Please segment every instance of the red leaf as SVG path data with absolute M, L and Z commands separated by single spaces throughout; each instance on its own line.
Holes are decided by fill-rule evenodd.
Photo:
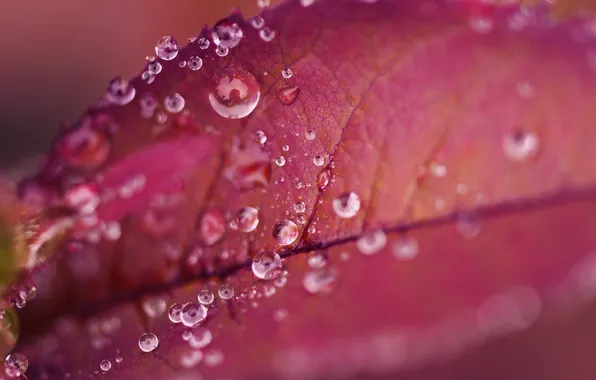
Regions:
M 100 105 L 90 110 L 78 129 L 67 130 L 57 138 L 45 169 L 35 178 L 42 185 L 59 195 L 49 207 L 64 206 L 64 195 L 82 181 L 93 185 L 102 200 L 97 208 L 71 209 L 69 216 L 78 222 L 61 251 L 37 270 L 38 298 L 23 310 L 23 334 L 19 348 L 29 359 L 31 376 L 92 378 L 110 360 L 109 378 L 195 379 L 199 372 L 208 378 L 328 378 L 339 376 L 385 376 L 439 359 L 450 359 L 496 335 L 518 332 L 517 343 L 528 346 L 549 339 L 563 343 L 555 328 L 540 320 L 530 332 L 520 333 L 542 318 L 592 295 L 596 176 L 591 165 L 596 80 L 592 50 L 596 41 L 582 18 L 553 25 L 542 8 L 493 7 L 475 3 L 438 1 L 320 2 L 304 7 L 294 1 L 263 13 L 264 27 L 259 19 L 244 21 L 238 13 L 200 33 L 211 40 L 211 47 L 201 48 L 200 38 L 177 53 L 173 39 L 161 39 L 157 53 L 163 58 L 148 64 L 143 73 L 130 82 L 113 80 Z M 197 328 L 192 339 L 181 323 L 173 324 L 163 311 L 169 305 L 205 301 L 210 298 L 203 288 L 216 294 L 202 325 L 213 335 L 206 349 Z M 259 280 L 251 272 L 251 257 L 269 250 L 282 256 L 285 273 L 269 283 Z M 485 365 L 456 363 L 442 369 L 449 375 L 478 378 Z M 142 333 L 156 334 L 160 344 L 149 353 L 138 348 Z M 267 253 L 255 271 L 278 270 L 278 258 Z M 513 376 L 519 379 L 540 367 L 522 362 Z M 574 378 L 588 378 L 596 370 L 590 358 Z M 511 348 L 493 348 L 484 361 L 501 357 Z M 434 376 L 432 366 L 414 376 Z M 153 344 L 149 337 L 141 344 L 147 351 Z M 578 351 L 550 351 L 545 356 Z

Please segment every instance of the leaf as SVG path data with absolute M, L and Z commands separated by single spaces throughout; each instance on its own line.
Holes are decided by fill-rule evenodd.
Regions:
M 108 378 L 188 379 L 202 374 L 207 378 L 329 378 L 339 376 L 386 375 L 454 357 L 499 335 L 516 333 L 521 346 L 537 341 L 519 332 L 533 326 L 536 336 L 563 342 L 544 321 L 593 294 L 595 175 L 592 166 L 595 77 L 591 49 L 595 40 L 579 17 L 554 25 L 541 8 L 494 7 L 465 2 L 380 1 L 375 4 L 324 0 L 305 7 L 293 1 L 263 12 L 265 27 L 258 29 L 260 19 L 245 21 L 236 12 L 214 27 L 222 44 L 233 46 L 238 24 L 244 35 L 239 44 L 226 50 L 200 49 L 198 40 L 175 54 L 172 38 L 159 40 L 160 70 L 151 61 L 131 83 L 115 78 L 103 98 L 77 124 L 57 137 L 45 167 L 31 183 L 44 190 L 45 207 L 73 223 L 66 242 L 33 275 L 39 294 L 22 312 L 22 337 L 18 349 L 29 357 L 31 378 L 95 377 L 109 359 Z M 198 351 L 183 340 L 184 326 L 170 322 L 163 307 L 195 301 L 203 288 L 216 294 L 203 325 L 213 335 L 209 346 Z M 251 258 L 267 250 L 283 255 L 285 273 L 271 283 L 258 280 L 251 271 Z M 447 375 L 480 374 L 485 368 L 455 363 L 442 368 Z M 160 344 L 149 354 L 138 348 L 143 333 L 156 334 Z M 522 363 L 514 376 L 521 377 L 535 365 Z M 433 366 L 407 376 L 433 376 Z M 212 30 L 204 29 L 199 37 L 213 39 Z M 199 330 L 195 329 L 194 346 L 200 345 Z M 581 363 L 593 371 L 592 359 Z

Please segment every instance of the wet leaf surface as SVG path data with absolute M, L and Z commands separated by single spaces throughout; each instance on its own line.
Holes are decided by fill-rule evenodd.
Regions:
M 542 8 L 489 7 L 471 3 L 400 1 L 359 2 L 321 1 L 304 8 L 294 1 L 263 12 L 264 26 L 235 14 L 218 24 L 215 48 L 213 30 L 204 29 L 198 39 L 176 53 L 172 40 L 163 40 L 157 52 L 159 69 L 151 61 L 133 81 L 113 80 L 105 96 L 76 125 L 60 133 L 42 170 L 22 192 L 23 201 L 41 198 L 43 207 L 73 224 L 58 250 L 33 272 L 38 296 L 22 310 L 22 335 L 18 350 L 28 355 L 30 378 L 95 378 L 117 378 L 194 379 L 201 373 L 206 378 L 325 378 L 366 375 L 385 376 L 402 370 L 413 377 L 470 376 L 483 372 L 483 365 L 452 364 L 411 371 L 439 359 L 452 359 L 476 345 L 513 333 L 517 345 L 537 348 L 546 338 L 565 343 L 544 320 L 590 296 L 593 288 L 596 177 L 591 164 L 596 76 L 593 55 L 596 39 L 582 17 L 555 24 Z M 204 288 L 215 294 L 202 325 L 213 335 L 206 348 L 197 335 L 185 342 L 183 324 L 169 321 L 169 305 L 193 302 Z M 267 249 L 283 257 L 283 271 L 275 280 L 261 281 L 253 274 L 251 258 Z M 471 357 L 490 362 L 511 352 L 497 344 Z M 155 334 L 160 344 L 149 353 L 138 348 L 143 333 Z M 526 375 L 531 365 L 519 364 L 516 379 Z M 210 47 L 202 50 L 199 38 L 211 39 Z M 584 362 L 585 374 L 594 373 L 590 362 Z

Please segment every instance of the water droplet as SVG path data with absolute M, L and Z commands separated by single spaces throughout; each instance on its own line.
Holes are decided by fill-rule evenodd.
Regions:
M 212 292 L 207 289 L 202 289 L 199 293 L 197 297 L 199 302 L 204 305 L 208 305 L 212 303 L 214 300 L 214 295 Z
M 395 257 L 399 260 L 409 260 L 414 258 L 418 253 L 418 241 L 414 237 L 408 236 L 401 236 L 394 241 L 392 245 L 392 252 Z
M 149 63 L 147 67 L 148 72 L 154 75 L 155 75 L 159 74 L 162 70 L 163 67 L 160 62 L 154 60 Z
M 132 101 L 135 97 L 136 91 L 132 85 L 127 81 L 119 77 L 116 77 L 109 83 L 104 98 L 108 103 L 116 105 L 125 105 Z
M 381 230 L 378 230 L 366 233 L 361 237 L 357 240 L 356 245 L 360 252 L 366 255 L 371 255 L 377 253 L 384 248 L 387 242 L 387 237 L 385 233 Z
M 142 307 L 144 311 L 149 318 L 156 318 L 160 316 L 165 312 L 166 306 L 166 302 L 163 298 L 157 297 L 151 297 L 144 300 L 142 304 Z
M 24 354 L 18 353 L 12 353 L 6 357 L 4 362 L 5 368 L 5 373 L 10 377 L 19 377 L 23 375 L 26 371 L 29 363 L 27 358 Z
M 220 57 L 224 57 L 228 55 L 229 51 L 229 50 L 227 47 L 219 46 L 215 49 L 216 54 Z
M 165 109 L 169 112 L 173 113 L 177 113 L 181 112 L 184 108 L 185 104 L 185 101 L 183 97 L 178 93 L 173 93 L 175 94 L 170 95 L 165 98 L 164 103 Z
M 261 145 L 263 145 L 266 143 L 267 139 L 266 133 L 260 130 L 255 132 L 255 141 Z
M 274 321 L 279 322 L 281 322 L 287 318 L 289 314 L 288 310 L 283 308 L 280 308 L 273 311 L 273 317 Z
M 289 245 L 295 242 L 298 237 L 299 233 L 299 229 L 295 223 L 289 220 L 283 220 L 276 223 L 273 227 L 272 234 L 277 243 L 282 246 Z
M 329 169 L 325 169 L 318 174 L 317 179 L 317 185 L 319 190 L 322 191 L 326 188 L 330 181 L 331 177 L 331 170 Z
M 310 254 L 308 258 L 308 264 L 311 268 L 316 269 L 321 269 L 327 266 L 327 255 L 322 251 L 315 251 Z
M 234 295 L 234 290 L 230 285 L 224 284 L 223 283 L 218 290 L 218 294 L 220 298 L 224 300 L 228 300 L 232 298 Z
M 100 369 L 105 372 L 109 371 L 111 369 L 112 365 L 110 361 L 108 360 L 102 360 L 100 363 Z
M 323 155 L 317 155 L 313 158 L 313 162 L 315 166 L 319 166 L 319 167 L 323 165 L 325 161 L 325 159 Z
M 71 130 L 62 136 L 57 142 L 55 146 L 56 153 L 67 163 L 73 166 L 80 167 L 93 168 L 99 166 L 105 162 L 110 154 L 111 148 L 108 138 L 105 134 L 89 125 L 82 125 L 80 128 Z
M 203 65 L 203 60 L 198 56 L 191 56 L 188 62 L 188 66 L 192 71 L 196 71 L 200 69 Z
M 333 200 L 332 205 L 333 210 L 339 217 L 344 218 L 351 218 L 355 216 L 360 209 L 361 203 L 359 196 L 353 192 L 347 192 L 342 194 Z
M 276 292 L 276 288 L 273 286 L 269 284 L 268 284 L 263 287 L 263 296 L 266 296 L 264 297 L 269 298 L 273 296 Z
M 516 161 L 523 161 L 534 157 L 537 153 L 539 149 L 539 140 L 537 135 L 531 132 L 519 131 L 514 132 L 506 135 L 503 141 L 503 150 L 507 158 Z
M 178 303 L 173 303 L 168 310 L 168 317 L 172 323 L 180 323 L 181 321 L 181 314 L 183 306 L 182 305 Z
M 210 42 L 208 39 L 204 38 L 199 38 L 197 41 L 197 43 L 200 49 L 205 50 L 210 46 Z
M 209 95 L 209 101 L 214 110 L 220 115 L 226 118 L 242 118 L 248 116 L 256 107 L 260 97 L 260 90 L 259 85 L 255 78 L 252 74 L 245 70 L 236 66 L 228 66 L 220 71 L 213 79 L 212 86 L 212 90 Z
M 280 255 L 272 251 L 266 251 L 259 252 L 253 259 L 252 264 L 252 271 L 255 276 L 260 279 L 267 280 L 271 280 L 279 276 L 281 271 L 282 265 L 282 261 Z
M 207 309 L 204 305 L 191 302 L 184 304 L 181 313 L 181 321 L 185 326 L 192 327 L 203 321 L 207 316 Z
M 159 341 L 156 335 L 152 333 L 143 333 L 139 339 L 138 344 L 140 349 L 144 352 L 150 352 L 154 350 L 158 347 Z
M 248 233 L 254 231 L 259 223 L 259 214 L 257 209 L 253 207 L 243 207 L 236 212 L 235 218 L 236 224 L 239 231 Z
M 212 38 L 213 42 L 216 46 L 228 49 L 234 48 L 239 44 L 243 37 L 243 31 L 237 23 L 229 21 L 228 18 L 220 21 L 215 25 L 213 29 Z
M 148 119 L 152 116 L 154 112 L 158 105 L 157 100 L 153 94 L 149 93 L 144 93 L 140 96 L 139 103 L 141 110 L 141 116 Z
M 461 236 L 468 240 L 470 240 L 477 236 L 481 231 L 481 225 L 480 220 L 473 214 L 463 213 L 457 216 L 455 225 L 457 229 Z
M 68 207 L 83 215 L 89 215 L 95 212 L 100 203 L 100 196 L 95 186 L 85 183 L 73 185 L 65 192 L 64 199 L 64 204 Z
M 120 363 L 122 363 L 123 359 L 123 358 L 120 354 L 118 349 L 117 351 L 117 355 L 115 357 L 115 362 L 119 364 Z
M 282 146 L 282 150 L 285 152 L 288 152 L 290 148 L 289 145 L 286 144 Z
M 488 33 L 493 30 L 494 25 L 494 21 L 490 18 L 482 16 L 473 16 L 469 18 L 469 24 L 472 30 L 476 31 L 477 33 L 484 34 Z
M 207 328 L 199 327 L 192 330 L 192 333 L 188 341 L 190 346 L 198 349 L 203 348 L 210 344 L 212 340 L 212 333 Z
M 304 202 L 300 201 L 298 202 L 296 202 L 293 207 L 295 212 L 300 213 L 304 213 L 306 209 L 306 206 Z
M 199 227 L 201 237 L 206 246 L 210 246 L 214 244 L 222 238 L 225 232 L 225 221 L 223 213 L 218 209 L 208 209 L 203 215 Z
M 189 351 L 182 354 L 179 361 L 181 366 L 188 369 L 193 368 L 201 362 L 203 358 L 203 354 L 202 352 L 197 350 L 192 350 L 194 351 Z
M 179 50 L 179 46 L 175 38 L 171 36 L 165 36 L 160 38 L 157 43 L 155 47 L 155 51 L 158 57 L 165 61 L 169 61 L 174 59 L 178 54 Z
M 283 78 L 288 79 L 292 77 L 293 73 L 291 69 L 290 68 L 286 68 L 281 71 L 281 73 Z
M 303 279 L 303 285 L 305 289 L 312 294 L 329 294 L 335 287 L 337 283 L 337 275 L 336 271 L 332 268 L 326 270 L 318 270 L 310 271 L 306 273 Z
M 257 4 L 259 8 L 265 8 L 270 6 L 270 0 L 257 0 Z M 259 29 L 258 27 L 257 29 Z M 263 23 L 264 25 L 264 22 Z
M 305 132 L 305 138 L 310 141 L 314 140 L 316 137 L 316 132 L 312 129 L 307 129 Z
M 186 61 L 182 60 L 180 61 L 179 61 L 178 65 L 181 69 L 182 68 L 186 67 L 187 63 Z
M 263 41 L 268 42 L 272 41 L 275 37 L 275 31 L 274 31 L 268 27 L 263 27 L 259 32 L 259 36 Z
M 290 105 L 294 103 L 298 96 L 300 92 L 300 88 L 296 86 L 292 86 L 290 87 L 285 87 L 280 89 L 278 98 L 279 96 L 280 101 L 286 105 Z
M 311 6 L 314 2 L 314 0 L 300 0 L 300 5 L 303 7 L 307 7 Z
M 275 159 L 276 166 L 282 167 L 284 166 L 286 162 L 285 157 L 281 156 L 280 156 Z
M 155 79 L 155 75 L 148 71 L 146 71 L 141 74 L 141 78 L 145 83 L 149 84 L 153 83 Z
M 434 163 L 431 164 L 430 169 L 432 173 L 435 177 L 444 177 L 447 173 L 447 169 L 445 165 L 434 162 Z
M 258 29 L 264 28 L 265 22 L 263 18 L 259 16 L 254 16 L 250 21 L 251 24 L 253 28 Z M 258 1 L 262 1 L 264 0 L 260 0 Z M 267 1 L 269 0 L 265 0 Z
M 207 351 L 204 354 L 204 362 L 205 366 L 209 367 L 213 367 L 219 365 L 223 362 L 224 359 L 223 352 L 219 350 L 212 349 Z

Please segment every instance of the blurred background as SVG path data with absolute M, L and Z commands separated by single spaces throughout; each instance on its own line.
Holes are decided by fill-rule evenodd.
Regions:
M 196 0 L 105 0 L 101 1 L 69 0 L 31 0 L 27 1 L 5 0 L 0 2 L 0 58 L 0 113 L 2 132 L 0 139 L 0 167 L 5 168 L 46 151 L 61 122 L 76 120 L 90 104 L 97 100 L 113 77 L 130 78 L 143 68 L 145 56 L 154 55 L 153 45 L 162 35 L 174 35 L 181 46 L 186 44 L 188 38 L 198 34 L 203 24 L 212 24 L 229 13 L 235 6 L 239 6 L 245 16 L 255 15 L 258 9 L 256 0 L 220 0 L 216 1 Z

